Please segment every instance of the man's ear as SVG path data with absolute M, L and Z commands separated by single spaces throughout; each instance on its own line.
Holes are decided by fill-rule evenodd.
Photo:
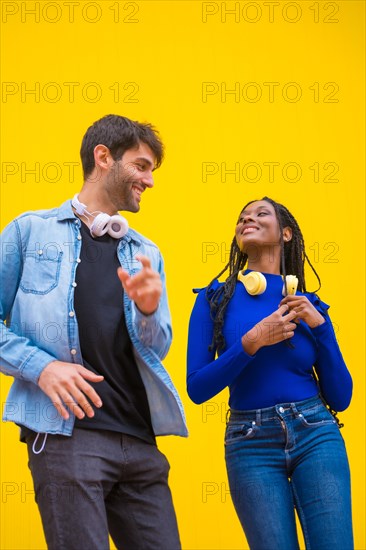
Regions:
M 286 243 L 292 239 L 292 229 L 288 226 L 283 229 L 283 238 Z
M 105 170 L 109 169 L 109 168 L 113 162 L 114 162 L 110 152 L 109 148 L 102 144 L 98 144 L 94 149 L 94 156 L 95 166 Z

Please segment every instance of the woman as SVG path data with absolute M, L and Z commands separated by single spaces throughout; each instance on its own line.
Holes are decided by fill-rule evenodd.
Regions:
M 299 517 L 307 549 L 318 550 L 349 550 L 353 549 L 349 468 L 344 444 L 334 411 L 346 410 L 351 398 L 352 381 L 339 349 L 327 310 L 328 306 L 313 293 L 306 293 L 304 266 L 305 258 L 320 281 L 305 252 L 302 234 L 295 219 L 284 206 L 265 197 L 245 205 L 237 223 L 229 261 L 218 277 L 228 270 L 229 274 L 224 284 L 214 279 L 207 288 L 200 291 L 191 315 L 189 334 L 187 387 L 190 398 L 198 404 L 211 399 L 228 385 L 230 392 L 230 413 L 225 436 L 225 456 L 232 500 L 250 546 L 251 550 L 297 550 L 299 546 L 296 530 L 294 506 Z M 290 293 L 294 278 L 283 279 L 287 275 L 297 276 L 298 288 L 296 294 Z M 259 277 L 260 294 L 256 292 L 248 277 Z

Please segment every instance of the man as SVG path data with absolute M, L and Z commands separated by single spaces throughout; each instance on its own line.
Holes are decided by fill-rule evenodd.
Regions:
M 118 548 L 130 550 L 174 550 L 180 548 L 178 530 L 168 482 L 169 463 L 156 447 L 155 435 L 187 435 L 181 403 L 169 376 L 160 362 L 167 354 L 171 341 L 171 330 L 162 257 L 156 245 L 132 229 L 127 230 L 127 222 L 117 214 L 120 209 L 138 213 L 143 192 L 153 186 L 152 171 L 162 163 L 163 146 L 154 128 L 117 115 L 109 115 L 94 123 L 86 132 L 80 149 L 85 181 L 79 194 L 56 209 L 25 213 L 7 226 L 2 234 L 1 291 L 1 371 L 15 378 L 5 408 L 4 419 L 21 425 L 21 438 L 28 444 L 29 462 L 48 547 L 57 550 L 103 550 L 109 548 L 108 532 Z

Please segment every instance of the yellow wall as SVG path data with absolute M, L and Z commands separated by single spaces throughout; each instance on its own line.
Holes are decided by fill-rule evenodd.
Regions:
M 223 455 L 223 433 L 227 397 L 226 391 L 200 407 L 190 403 L 185 390 L 185 360 L 188 319 L 194 298 L 190 288 L 203 286 L 223 267 L 237 214 L 248 200 L 267 195 L 289 206 L 303 229 L 310 257 L 323 280 L 322 299 L 331 304 L 331 315 L 338 328 L 338 339 L 356 384 L 351 408 L 341 415 L 352 471 L 356 550 L 365 550 L 365 488 L 364 245 L 364 58 L 364 1 L 358 0 L 277 2 L 165 1 L 87 1 L 66 2 L 60 1 L 2 1 L 2 157 L 1 226 L 25 210 L 52 207 L 72 196 L 82 183 L 78 153 L 82 136 L 92 122 L 110 112 L 156 124 L 166 144 L 166 161 L 156 174 L 156 187 L 143 196 L 141 213 L 127 216 L 132 226 L 158 243 L 165 257 L 175 340 L 165 363 L 184 399 L 191 438 L 161 438 L 159 444 L 171 461 L 171 481 L 184 550 L 248 548 L 229 498 Z M 11 424 L 1 425 L 1 550 L 44 549 L 45 545 L 28 471 L 25 447 L 18 442 L 18 430 Z M 5 399 L 11 380 L 1 377 L 1 401 Z M 308 288 L 315 288 L 316 280 L 309 274 Z

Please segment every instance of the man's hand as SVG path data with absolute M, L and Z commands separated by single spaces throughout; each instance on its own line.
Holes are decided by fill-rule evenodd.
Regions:
M 285 304 L 289 306 L 290 310 L 296 312 L 296 317 L 295 321 L 302 320 L 311 328 L 314 328 L 324 323 L 325 321 L 324 317 L 321 315 L 311 303 L 306 296 L 288 295 L 281 301 L 280 306 Z
M 135 258 L 142 263 L 142 270 L 132 277 L 126 271 L 120 267 L 117 271 L 120 280 L 125 291 L 131 300 L 133 300 L 138 308 L 143 314 L 148 315 L 153 313 L 157 310 L 162 292 L 162 282 L 159 273 L 152 269 L 150 259 L 146 256 L 140 255 Z
M 38 384 L 42 390 L 51 400 L 61 415 L 66 420 L 70 417 L 65 405 L 80 419 L 84 418 L 85 414 L 90 418 L 94 416 L 94 412 L 92 407 L 87 398 L 97 407 L 102 407 L 102 402 L 98 395 L 92 387 L 86 380 L 93 382 L 101 382 L 105 377 L 95 374 L 81 365 L 59 361 L 53 361 L 47 365 L 39 377 Z
M 254 355 L 262 346 L 269 346 L 288 339 L 294 336 L 294 332 L 297 326 L 294 321 L 297 315 L 295 311 L 289 311 L 289 306 L 286 304 L 282 304 L 278 309 L 270 315 L 264 318 L 242 337 L 242 343 L 244 350 L 250 355 Z

